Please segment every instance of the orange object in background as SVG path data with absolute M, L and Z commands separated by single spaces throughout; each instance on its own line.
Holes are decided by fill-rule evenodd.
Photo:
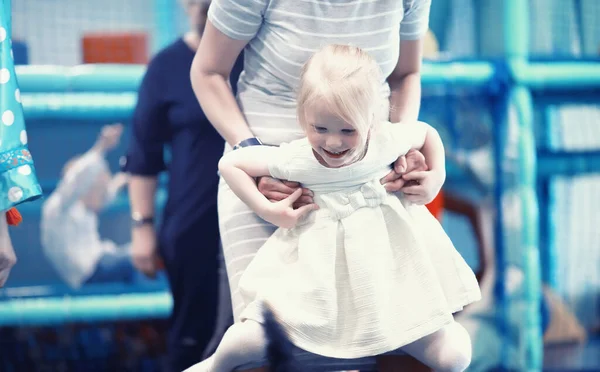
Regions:
M 22 221 L 23 220 L 21 215 L 16 208 L 12 208 L 6 212 L 6 216 L 7 224 L 13 226 L 18 226 Z
M 83 63 L 111 63 L 134 64 L 148 64 L 148 48 L 147 35 L 144 33 L 114 33 L 99 33 L 87 34 L 83 36 L 82 45 Z
M 444 209 L 444 196 L 442 191 L 440 191 L 440 192 L 435 198 L 432 202 L 426 205 L 427 208 L 437 220 L 441 222 L 443 209 Z

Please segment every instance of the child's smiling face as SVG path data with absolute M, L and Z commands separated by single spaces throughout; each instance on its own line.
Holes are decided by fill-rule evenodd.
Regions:
M 360 144 L 360 138 L 356 130 L 352 125 L 330 111 L 325 103 L 321 102 L 317 102 L 308 110 L 306 110 L 306 120 L 305 127 L 308 139 L 318 160 L 324 165 L 333 168 L 341 167 L 348 164 L 355 159 L 355 153 Z

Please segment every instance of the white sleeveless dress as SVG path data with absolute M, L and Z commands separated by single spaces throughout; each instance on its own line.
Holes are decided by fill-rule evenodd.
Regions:
M 371 137 L 368 151 L 363 160 L 345 167 L 333 169 L 324 167 L 316 160 L 306 138 L 281 146 L 281 155 L 270 164 L 270 172 L 274 177 L 299 182 L 314 192 L 314 199 L 321 209 L 310 213 L 299 225 L 291 229 L 279 228 L 259 251 L 240 279 L 240 289 L 248 306 L 242 313 L 242 319 L 262 320 L 262 304 L 267 302 L 274 311 L 295 345 L 309 352 L 333 358 L 355 358 L 377 355 L 394 350 L 436 331 L 453 320 L 452 314 L 468 304 L 480 299 L 479 287 L 472 271 L 457 251 L 439 223 L 424 206 L 413 205 L 386 191 L 379 180 L 390 171 L 390 164 L 410 149 L 403 145 L 400 124 L 384 123 Z

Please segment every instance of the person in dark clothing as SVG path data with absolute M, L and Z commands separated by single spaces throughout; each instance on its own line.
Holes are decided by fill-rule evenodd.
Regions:
M 168 340 L 168 369 L 178 372 L 199 361 L 215 330 L 218 304 L 220 238 L 217 215 L 217 164 L 223 152 L 224 141 L 207 119 L 194 95 L 190 81 L 190 68 L 204 29 L 209 0 L 184 0 L 183 2 L 193 29 L 158 53 L 149 64 L 139 90 L 138 101 L 133 116 L 132 133 L 123 168 L 130 176 L 129 190 L 132 215 L 132 258 L 135 267 L 151 278 L 156 274 L 159 256 L 164 264 L 173 298 L 173 303 Z M 169 173 L 168 195 L 159 229 L 155 231 L 155 195 L 159 185 L 157 176 L 164 171 Z M 243 66 L 239 58 L 229 80 L 233 89 Z M 165 151 L 168 147 L 170 159 L 165 161 Z M 231 311 L 228 304 L 222 311 Z

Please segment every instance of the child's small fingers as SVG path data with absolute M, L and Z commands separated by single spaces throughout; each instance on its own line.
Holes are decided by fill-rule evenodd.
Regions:
M 296 210 L 297 216 L 299 218 L 303 217 L 304 216 L 310 212 L 319 208 L 317 204 L 309 204 L 301 207 Z
M 302 194 L 302 190 L 303 189 L 299 188 L 295 190 L 294 191 L 291 195 L 290 194 L 286 200 L 290 203 L 288 204 L 291 205 L 299 199 Z

